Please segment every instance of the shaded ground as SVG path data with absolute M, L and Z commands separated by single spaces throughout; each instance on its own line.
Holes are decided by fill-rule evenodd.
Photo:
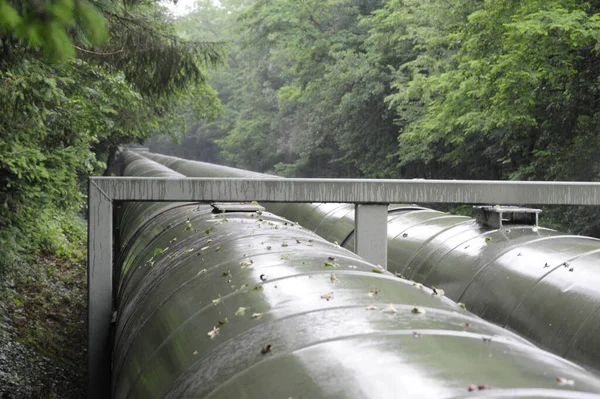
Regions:
M 80 398 L 85 396 L 86 354 L 86 274 L 83 256 L 79 255 L 76 259 L 59 259 L 41 255 L 35 263 L 15 268 L 0 283 L 0 398 Z

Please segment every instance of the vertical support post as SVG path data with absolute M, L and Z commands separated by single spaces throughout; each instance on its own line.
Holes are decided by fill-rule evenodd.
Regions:
M 113 244 L 112 240 L 113 228 L 113 205 L 111 200 L 95 183 L 92 177 L 89 181 L 88 206 L 88 398 L 110 398 L 111 392 L 111 356 L 110 333 L 112 313 L 112 278 Z
M 355 253 L 367 261 L 387 269 L 387 243 L 388 205 L 365 205 L 357 204 L 355 207 Z

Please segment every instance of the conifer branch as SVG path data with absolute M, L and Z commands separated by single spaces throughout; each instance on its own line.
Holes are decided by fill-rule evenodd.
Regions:
M 97 55 L 114 55 L 125 51 L 124 47 L 120 49 L 112 52 L 98 52 L 85 49 L 74 45 L 73 47 L 78 50 L 87 53 Z

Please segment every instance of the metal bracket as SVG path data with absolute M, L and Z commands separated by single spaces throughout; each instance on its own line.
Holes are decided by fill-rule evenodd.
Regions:
M 513 225 L 521 225 L 538 226 L 539 215 L 542 211 L 540 209 L 520 207 L 516 206 L 475 206 L 475 217 L 478 222 L 492 228 L 499 229 L 504 226 Z
M 241 212 L 254 212 L 263 211 L 266 209 L 259 205 L 252 205 L 252 203 L 233 203 L 216 202 L 210 204 L 213 208 L 213 213 Z

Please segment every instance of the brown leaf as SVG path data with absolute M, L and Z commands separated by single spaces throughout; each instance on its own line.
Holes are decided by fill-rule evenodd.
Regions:
M 333 292 L 329 292 L 323 295 L 321 295 L 322 300 L 323 299 L 327 299 L 325 300 L 329 301 L 333 299 Z
M 398 313 L 394 306 L 391 304 L 390 304 L 382 311 L 385 313 Z
M 211 339 L 215 337 L 219 333 L 220 329 L 216 327 L 212 327 L 214 328 L 206 334 L 211 338 Z

